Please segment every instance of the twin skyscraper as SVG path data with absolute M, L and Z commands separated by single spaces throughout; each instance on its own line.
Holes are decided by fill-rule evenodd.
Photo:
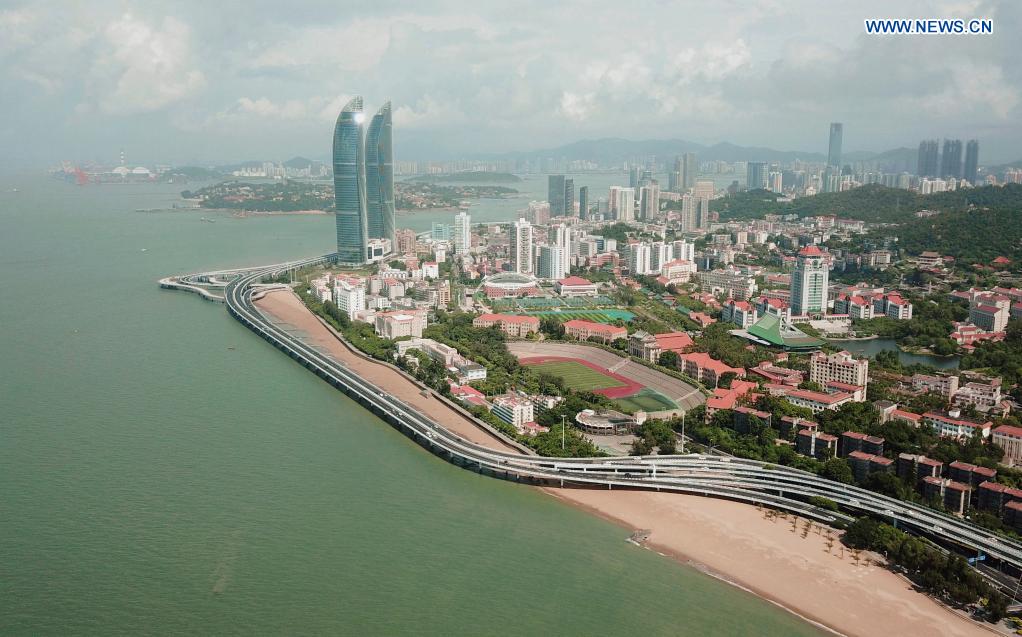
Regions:
M 386 102 L 372 118 L 366 133 L 362 96 L 357 96 L 349 101 L 337 118 L 333 140 L 333 170 L 335 195 L 337 246 L 337 263 L 345 265 L 360 265 L 380 259 L 393 249 L 395 238 L 395 217 L 393 175 L 392 125 L 391 104 Z

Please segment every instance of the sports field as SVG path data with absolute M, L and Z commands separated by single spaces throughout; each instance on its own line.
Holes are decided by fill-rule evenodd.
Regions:
M 607 323 L 611 323 L 616 320 L 621 320 L 627 322 L 633 319 L 635 315 L 625 310 L 612 309 L 573 310 L 538 311 L 526 312 L 531 316 L 537 316 L 543 318 L 548 317 L 552 317 L 563 322 L 575 319 L 582 319 L 596 322 Z
M 645 388 L 636 394 L 629 396 L 616 399 L 615 402 L 620 410 L 626 413 L 633 413 L 637 411 L 642 411 L 651 412 L 673 410 L 678 408 L 677 404 L 662 394 L 648 388 Z
M 563 379 L 568 389 L 593 391 L 627 386 L 626 383 L 620 381 L 615 378 L 577 361 L 569 360 L 548 360 L 543 362 L 531 363 L 525 362 L 536 370 L 548 373 Z

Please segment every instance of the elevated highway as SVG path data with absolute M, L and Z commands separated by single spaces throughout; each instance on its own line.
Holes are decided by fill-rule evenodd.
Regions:
M 259 336 L 439 456 L 487 475 L 536 484 L 667 491 L 725 498 L 783 510 L 826 523 L 851 521 L 853 517 L 842 511 L 876 515 L 938 541 L 958 545 L 1022 570 L 1022 543 L 998 536 L 965 520 L 924 507 L 823 478 L 808 472 L 753 460 L 709 455 L 685 455 L 603 458 L 562 458 L 522 455 L 498 451 L 464 439 L 410 405 L 360 377 L 357 372 L 275 325 L 256 308 L 251 297 L 259 290 L 261 279 L 287 270 L 322 263 L 329 259 L 330 255 L 236 272 L 223 291 L 229 313 Z M 841 513 L 807 503 L 814 496 L 828 499 L 839 505 Z

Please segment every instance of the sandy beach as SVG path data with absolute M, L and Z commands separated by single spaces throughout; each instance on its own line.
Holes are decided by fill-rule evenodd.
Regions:
M 905 579 L 876 564 L 877 556 L 862 553 L 858 562 L 838 541 L 839 532 L 815 524 L 804 536 L 806 520 L 768 516 L 767 510 L 740 503 L 689 495 L 649 492 L 543 488 L 552 496 L 624 526 L 622 540 L 634 529 L 650 529 L 647 547 L 746 589 L 832 631 L 846 635 L 991 635 L 997 631 L 962 617 L 912 589 Z M 289 291 L 276 291 L 255 302 L 260 309 L 306 333 L 309 342 L 326 349 L 340 361 L 357 369 L 366 378 L 407 401 L 468 440 L 504 450 L 514 449 L 435 398 L 423 398 L 416 387 L 394 370 L 353 353 Z M 835 540 L 828 549 L 828 534 Z

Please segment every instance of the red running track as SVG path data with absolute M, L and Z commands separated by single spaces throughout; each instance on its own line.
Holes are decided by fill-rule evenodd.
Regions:
M 619 374 L 610 371 L 586 360 L 571 357 L 549 356 L 537 356 L 519 359 L 521 365 L 533 365 L 545 362 L 562 361 L 568 361 L 578 363 L 622 383 L 623 386 L 591 390 L 595 393 L 600 394 L 612 399 L 631 397 L 646 387 L 634 381 Z

